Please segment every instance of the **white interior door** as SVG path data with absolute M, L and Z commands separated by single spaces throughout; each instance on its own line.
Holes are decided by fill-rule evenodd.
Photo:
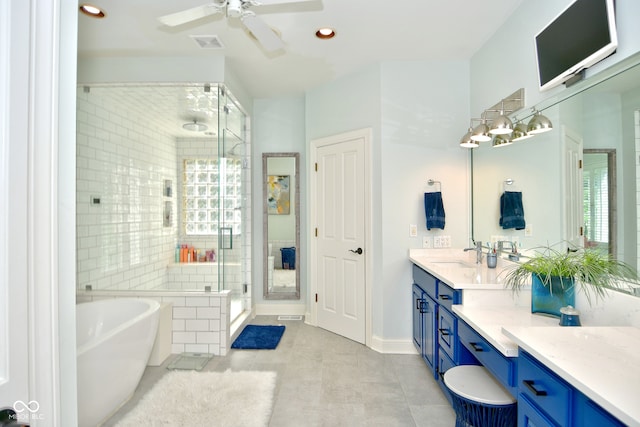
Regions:
M 565 217 L 565 239 L 568 245 L 575 247 L 581 247 L 584 245 L 583 228 L 584 224 L 583 209 L 583 185 L 582 172 L 583 150 L 583 141 L 581 136 L 575 132 L 563 126 L 563 133 L 562 138 L 563 142 L 564 174 L 564 195 L 565 207 L 564 205 Z
M 365 238 L 366 230 L 365 207 L 365 184 L 366 180 L 365 159 L 365 137 L 348 135 L 337 136 L 333 142 L 318 147 L 316 153 L 316 197 L 312 207 L 316 215 L 316 256 L 315 261 L 317 314 L 318 326 L 361 343 L 365 343 L 366 329 L 366 308 L 365 293 L 366 285 Z

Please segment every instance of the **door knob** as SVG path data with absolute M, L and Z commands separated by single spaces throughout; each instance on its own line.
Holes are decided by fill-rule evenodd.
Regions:
M 357 248 L 356 250 L 350 249 L 351 252 L 361 255 L 363 252 L 362 248 Z

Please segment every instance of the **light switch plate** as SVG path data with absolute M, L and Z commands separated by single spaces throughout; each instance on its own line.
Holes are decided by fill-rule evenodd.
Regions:
M 532 226 L 531 224 L 527 224 L 525 227 L 525 229 L 524 233 L 525 237 L 530 237 L 533 235 Z
M 422 247 L 425 248 L 430 248 L 432 247 L 431 238 L 430 236 L 423 236 L 422 241 Z
M 417 237 L 418 232 L 417 229 L 417 225 L 415 224 L 410 224 L 410 237 Z

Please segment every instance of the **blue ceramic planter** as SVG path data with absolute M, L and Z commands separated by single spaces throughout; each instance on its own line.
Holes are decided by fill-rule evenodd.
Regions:
M 548 286 L 544 286 L 540 276 L 532 273 L 531 308 L 532 313 L 536 313 L 545 314 L 557 317 L 561 317 L 560 308 L 570 305 L 575 307 L 575 282 L 573 278 L 551 276 L 551 281 Z

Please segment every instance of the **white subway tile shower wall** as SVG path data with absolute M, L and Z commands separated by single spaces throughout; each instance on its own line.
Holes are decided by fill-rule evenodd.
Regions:
M 83 290 L 88 284 L 94 289 L 152 289 L 161 287 L 165 279 L 166 266 L 173 261 L 177 226 L 174 220 L 172 227 L 163 227 L 162 214 L 165 199 L 173 201 L 172 217 L 176 218 L 177 198 L 163 198 L 163 180 L 170 179 L 176 186 L 176 139 L 161 130 L 162 124 L 154 122 L 154 115 L 150 113 L 148 105 L 127 95 L 127 88 L 91 88 L 89 94 L 79 89 L 77 99 L 77 244 L 78 287 Z M 102 97 L 105 91 L 119 90 L 119 96 Z M 91 197 L 100 199 L 100 204 L 91 204 Z

